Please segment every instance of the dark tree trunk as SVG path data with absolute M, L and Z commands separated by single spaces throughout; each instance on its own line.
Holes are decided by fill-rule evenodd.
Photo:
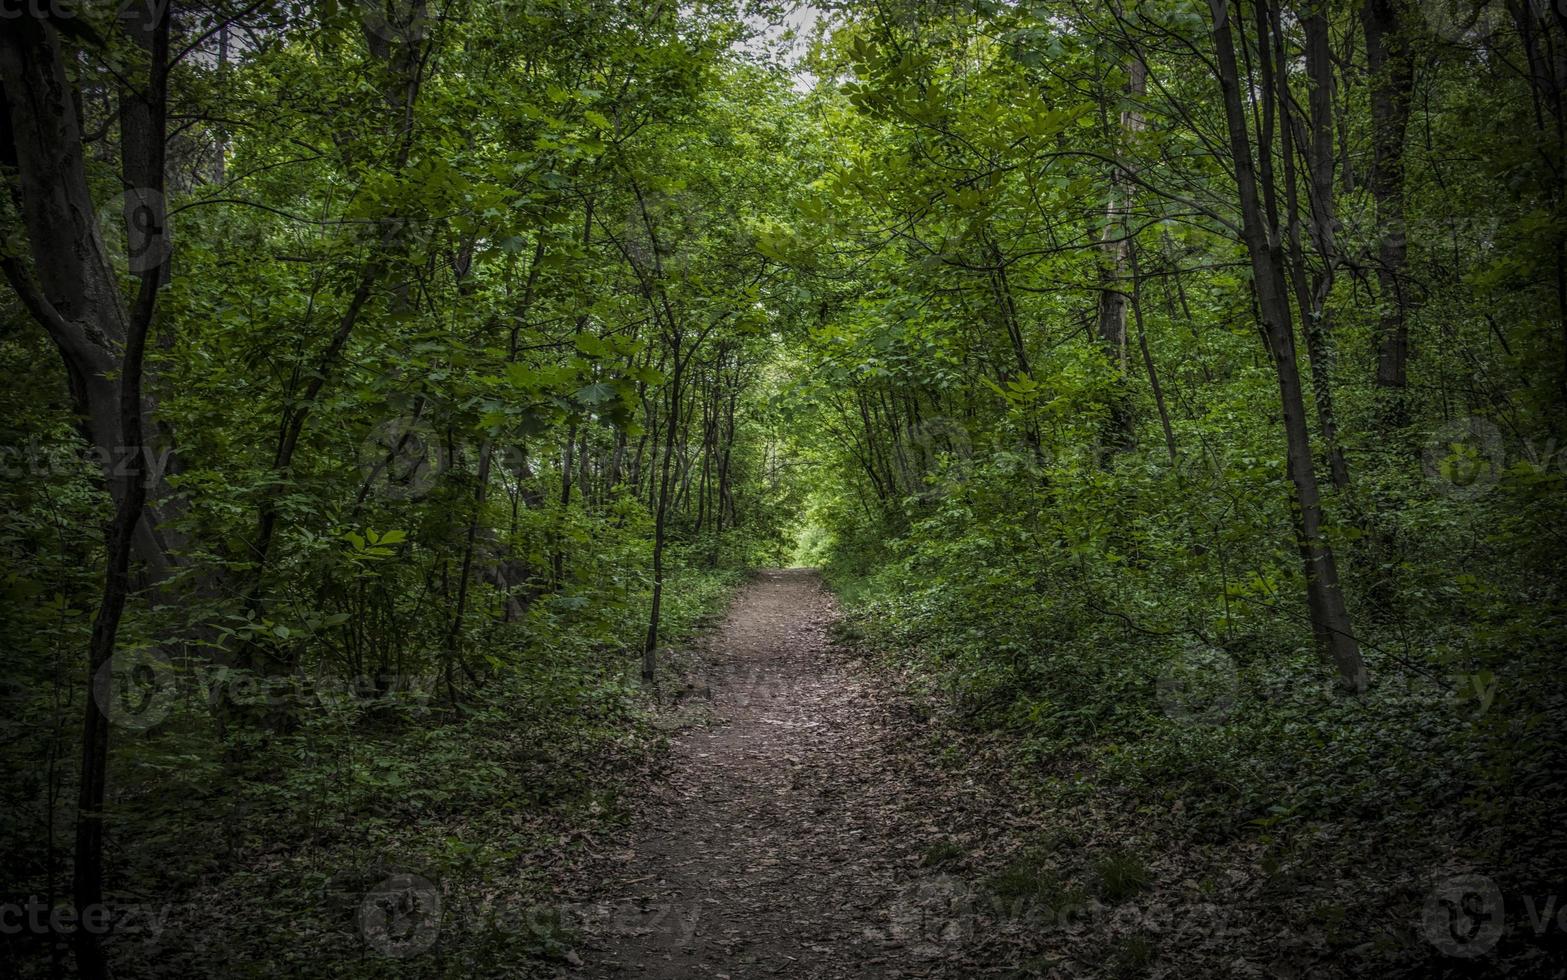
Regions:
M 1362 9 L 1371 82 L 1370 86 L 1373 162 L 1368 184 L 1374 201 L 1379 233 L 1377 275 L 1381 295 L 1376 332 L 1377 362 L 1375 382 L 1382 396 L 1382 423 L 1392 427 L 1407 425 L 1408 304 L 1403 279 L 1406 257 L 1404 205 L 1404 152 L 1413 83 L 1413 66 L 1401 0 L 1366 0 Z
M 1169 458 L 1173 464 L 1178 456 L 1177 447 L 1163 390 L 1147 339 L 1143 313 L 1140 270 L 1135 239 L 1129 238 L 1127 242 L 1127 254 L 1132 283 L 1131 304 L 1138 335 L 1139 348 L 1147 371 Z
M 1331 118 L 1332 81 L 1326 16 L 1319 4 L 1304 23 L 1307 42 L 1306 61 L 1312 84 L 1309 117 L 1309 135 L 1299 126 L 1285 67 L 1289 63 L 1275 6 L 1271 23 L 1276 49 L 1278 99 L 1285 124 L 1281 127 L 1288 231 L 1290 277 L 1302 323 L 1319 425 L 1333 486 L 1340 491 L 1349 487 L 1349 470 L 1338 439 L 1336 410 L 1331 380 L 1330 313 L 1327 304 L 1333 283 L 1336 258 L 1333 225 Z M 1321 262 L 1321 270 L 1314 277 L 1308 270 L 1302 241 L 1296 159 L 1296 143 L 1302 144 L 1302 154 L 1308 173 L 1311 236 Z
M 118 382 L 119 436 L 127 446 L 143 446 L 143 357 L 159 289 L 167 270 L 161 242 L 166 215 L 162 203 L 170 21 L 169 9 L 165 6 L 156 21 L 146 24 L 136 42 L 147 60 L 145 85 L 122 99 L 122 151 L 125 176 L 150 193 L 127 205 L 127 229 L 148 231 L 154 239 L 140 244 L 161 249 L 140 263 L 138 294 L 127 319 Z M 93 624 L 88 659 L 89 695 L 86 699 L 73 874 L 73 899 L 80 914 L 101 906 L 103 899 L 104 808 L 109 750 L 109 721 L 104 708 L 113 696 L 111 672 L 118 628 L 131 587 L 129 569 L 136 530 L 142 519 L 148 481 L 143 458 L 133 456 L 121 481 L 115 513 L 106 534 L 106 571 L 102 600 Z M 110 971 L 96 932 L 79 927 L 73 936 L 80 975 L 92 978 L 109 977 Z
M 665 425 L 664 450 L 660 461 L 655 513 L 652 565 L 652 590 L 649 623 L 643 649 L 642 676 L 645 681 L 653 681 L 656 669 L 656 655 L 664 581 L 664 556 L 670 488 L 671 466 L 679 420 L 679 409 L 685 360 L 681 355 L 682 334 L 677 329 L 672 336 L 674 351 L 674 363 L 670 383 L 669 410 Z
M 169 458 L 160 447 L 126 441 L 121 431 L 120 388 L 112 379 L 128 340 L 129 319 L 115 271 L 100 236 L 96 212 L 87 181 L 82 141 L 58 33 L 40 17 L 10 19 L 0 35 L 0 70 L 14 142 L 19 204 L 32 262 L 8 254 L 0 257 L 0 268 L 30 314 L 42 325 L 61 354 L 83 436 L 112 470 Z M 164 524 L 175 512 L 159 467 L 142 478 L 154 482 L 147 517 L 132 528 L 133 549 L 148 585 L 165 581 L 176 569 L 171 553 L 178 546 Z M 138 180 L 124 198 L 133 218 L 150 208 L 161 210 L 161 174 L 155 181 L 148 169 L 155 148 L 161 162 L 162 147 L 150 146 L 150 108 L 127 109 L 129 127 L 122 142 L 126 179 Z M 155 232 L 142 226 L 127 226 L 143 266 L 167 247 L 162 225 Z M 117 506 L 122 502 L 126 483 L 109 473 L 107 483 Z M 149 400 L 141 407 L 145 425 L 156 432 L 155 407 Z M 144 35 L 133 42 L 146 55 L 152 42 Z
M 1342 688 L 1357 693 L 1366 690 L 1366 672 L 1341 591 L 1334 554 L 1323 533 L 1320 497 L 1314 468 L 1294 342 L 1294 335 L 1276 220 L 1265 221 L 1240 86 L 1230 14 L 1226 0 L 1209 0 L 1222 96 L 1242 218 L 1242 236 L 1250 259 L 1265 344 L 1273 363 L 1279 387 L 1285 431 L 1287 469 L 1293 488 L 1292 512 L 1306 579 L 1308 606 L 1319 649 L 1337 668 Z M 1267 131 L 1258 142 L 1261 170 L 1271 175 Z M 1270 98 L 1271 87 L 1265 79 L 1260 88 L 1262 99 Z

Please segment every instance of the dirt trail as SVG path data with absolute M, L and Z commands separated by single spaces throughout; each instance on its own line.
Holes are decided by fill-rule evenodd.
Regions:
M 832 598 L 808 569 L 766 572 L 744 590 L 708 647 L 707 690 L 698 685 L 690 697 L 711 700 L 714 724 L 687 728 L 674 736 L 667 780 L 639 813 L 618 850 L 595 871 L 592 900 L 601 914 L 589 921 L 578 976 L 681 978 L 970 976 L 977 971 L 963 954 L 971 921 L 961 906 L 969 889 L 920 863 L 930 844 L 956 831 L 943 801 L 975 791 L 928 765 L 899 735 L 886 703 L 864 670 L 829 640 L 828 629 L 837 614 Z

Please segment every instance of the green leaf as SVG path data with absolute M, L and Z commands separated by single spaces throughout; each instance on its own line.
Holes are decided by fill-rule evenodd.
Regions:
M 603 404 L 617 398 L 617 392 L 613 385 L 605 382 L 596 382 L 578 389 L 573 395 L 574 400 L 586 406 L 594 406 Z

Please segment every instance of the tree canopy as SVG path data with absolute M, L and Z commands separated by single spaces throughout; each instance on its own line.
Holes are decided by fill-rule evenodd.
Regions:
M 1037 787 L 1107 835 L 1213 854 L 1205 877 L 1243 860 L 1297 875 L 1248 941 L 1278 962 L 1427 975 L 1464 957 L 1414 925 L 1433 878 L 1482 874 L 1511 904 L 1560 888 L 1567 850 L 1552 800 L 1562 796 L 1564 441 L 1567 437 L 1567 22 L 1560 5 L 1526 0 L 1210 0 L 635 4 L 593 0 L 50 3 L 8 7 L 0 34 L 3 320 L 0 651 L 7 680 L 4 895 L 87 911 L 153 894 L 223 909 L 224 926 L 6 934 L 27 975 L 141 975 L 209 975 L 235 954 L 272 973 L 385 975 L 323 895 L 360 892 L 383 861 L 417 863 L 481 891 L 505 863 L 540 851 L 555 824 L 609 821 L 660 745 L 655 720 L 688 682 L 673 654 L 718 613 L 748 570 L 789 564 L 820 566 L 849 611 L 844 633 L 964 730 L 994 734 Z M 473 930 L 442 934 L 443 966 L 399 960 L 408 976 L 547 973 L 571 945 L 549 929 Z M 1515 911 L 1481 968 L 1542 972 L 1563 936 L 1527 933 Z M 1176 949 L 1120 948 L 1111 971 L 1195 970 Z M 292 920 L 257 918 L 281 894 Z

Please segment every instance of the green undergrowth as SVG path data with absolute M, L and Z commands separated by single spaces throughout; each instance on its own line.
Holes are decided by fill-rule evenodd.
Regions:
M 1177 910 L 1212 901 L 1231 915 L 1261 962 L 1314 956 L 1274 937 L 1305 937 L 1334 949 L 1341 963 L 1373 964 L 1412 975 L 1445 967 L 1420 931 L 1422 904 L 1434 884 L 1460 870 L 1491 876 L 1513 904 L 1551 892 L 1564 856 L 1559 824 L 1540 800 L 1560 797 L 1561 704 L 1552 700 L 1554 655 L 1545 637 L 1514 635 L 1504 654 L 1485 645 L 1507 622 L 1502 606 L 1487 616 L 1486 596 L 1506 586 L 1462 592 L 1462 616 L 1428 617 L 1423 645 L 1396 649 L 1385 635 L 1367 653 L 1375 674 L 1371 691 L 1357 699 L 1338 694 L 1301 621 L 1282 614 L 1237 617 L 1229 631 L 1180 628 L 1209 602 L 1191 582 L 1116 565 L 1103 577 L 1085 574 L 999 515 L 946 529 L 940 510 L 905 536 L 887 541 L 880 564 L 853 553 L 828 566 L 828 578 L 845 604 L 844 638 L 870 651 L 923 705 L 932 749 L 958 768 L 972 764 L 962 740 L 980 736 L 1005 745 L 1010 779 L 1053 815 L 1051 825 L 1077 827 L 1074 843 L 1025 841 L 1012 860 L 986 870 L 985 890 L 1005 906 L 1034 906 L 1055 921 L 1091 896 L 1105 907 L 1163 902 Z M 1143 975 L 1155 960 L 1184 961 L 1182 950 L 1106 926 L 1101 938 L 1116 950 L 1105 975 Z M 1534 962 L 1554 939 L 1514 925 L 1485 969 Z M 1105 614 L 1112 574 L 1116 606 L 1138 616 Z M 1558 622 L 1543 604 L 1539 622 Z M 940 849 L 928 863 L 954 858 Z
M 452 707 L 439 677 L 423 678 L 377 696 L 320 688 L 297 730 L 285 735 L 217 739 L 198 691 L 189 685 L 162 723 L 139 734 L 116 731 L 110 845 L 119 855 L 110 884 L 111 905 L 139 910 L 132 927 L 111 939 L 114 959 L 126 975 L 513 976 L 567 958 L 583 912 L 551 897 L 549 872 L 576 844 L 625 820 L 628 791 L 646 775 L 664 743 L 637 671 L 645 606 L 632 595 L 536 606 L 528 623 L 495 630 L 489 656 L 502 665 Z M 667 644 L 683 642 L 725 608 L 743 574 L 676 557 L 666 588 L 663 637 Z M 374 931 L 378 896 L 405 903 L 384 941 Z M 406 903 L 425 883 L 439 896 L 439 911 Z M 222 948 L 201 945 L 203 935 L 223 935 Z M 9 818 L 18 826 L 34 815 L 18 810 Z M 42 966 L 49 957 L 41 948 L 28 959 Z

